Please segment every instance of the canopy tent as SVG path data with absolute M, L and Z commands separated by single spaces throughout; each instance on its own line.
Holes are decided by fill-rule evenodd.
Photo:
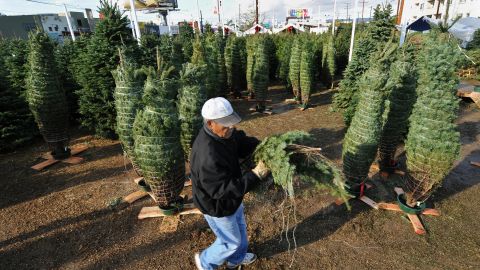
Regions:
M 304 28 L 303 28 L 291 23 L 289 23 L 284 26 L 280 28 L 276 29 L 273 30 L 273 33 L 288 32 L 290 33 L 305 32 Z
M 411 23 L 407 26 L 407 30 L 410 30 L 420 32 L 426 31 L 431 29 L 431 24 L 436 25 L 437 23 L 436 21 L 430 18 L 425 16 L 421 16 L 421 17 Z
M 474 34 L 476 30 L 480 29 L 480 20 L 479 18 L 471 17 L 467 17 L 459 20 L 449 29 L 449 31 L 453 36 L 462 41 L 462 47 L 466 47 L 468 43 L 468 42 L 472 41 L 473 37 Z
M 259 24 L 255 24 L 249 29 L 245 31 L 244 32 L 245 35 L 249 35 L 259 33 L 270 33 L 270 31 L 266 28 L 263 26 Z

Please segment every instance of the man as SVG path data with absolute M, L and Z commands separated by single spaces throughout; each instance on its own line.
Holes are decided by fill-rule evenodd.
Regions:
M 216 241 L 208 248 L 202 252 L 195 254 L 195 263 L 198 269 L 203 270 L 215 269 L 226 262 L 229 269 L 234 269 L 241 265 L 247 265 L 253 263 L 257 257 L 252 253 L 247 253 L 248 243 L 246 226 L 242 201 L 245 194 L 261 179 L 265 178 L 269 172 L 263 163 L 258 164 L 253 170 L 242 175 L 239 163 L 239 158 L 246 158 L 251 155 L 259 142 L 256 138 L 246 136 L 245 132 L 235 130 L 233 126 L 239 123 L 242 119 L 233 110 L 232 106 L 225 98 L 217 97 L 209 100 L 203 105 L 202 114 L 204 121 L 204 126 L 200 131 L 192 147 L 191 162 L 191 174 L 193 189 L 193 202 L 203 214 L 210 227 L 216 236 Z

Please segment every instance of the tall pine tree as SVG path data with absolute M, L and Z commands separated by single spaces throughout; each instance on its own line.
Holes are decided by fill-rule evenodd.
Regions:
M 289 78 L 293 89 L 293 93 L 296 101 L 300 102 L 301 98 L 300 93 L 300 73 L 301 55 L 301 51 L 302 47 L 300 37 L 296 36 L 292 46 L 291 51 L 289 67 Z
M 306 39 L 303 45 L 300 60 L 300 81 L 302 109 L 305 109 L 308 105 L 310 98 L 313 86 L 314 86 L 314 66 L 313 59 L 314 61 L 313 47 L 313 43 Z
M 253 79 L 252 77 L 253 84 L 253 88 L 257 102 L 257 111 L 264 111 L 266 108 L 265 102 L 266 103 L 268 89 L 269 79 L 269 58 L 267 45 L 266 38 L 262 37 L 256 42 L 255 59 L 253 70 Z

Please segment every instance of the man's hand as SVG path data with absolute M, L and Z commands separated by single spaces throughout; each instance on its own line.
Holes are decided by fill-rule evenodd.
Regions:
M 253 173 L 262 180 L 266 178 L 270 172 L 270 169 L 266 167 L 266 166 L 263 161 L 259 161 L 259 162 L 256 167 L 252 170 Z

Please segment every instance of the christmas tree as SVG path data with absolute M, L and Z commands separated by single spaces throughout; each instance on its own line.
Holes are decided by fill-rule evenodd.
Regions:
M 12 53 L 9 41 L 0 39 L 0 108 L 3 108 L 0 112 L 0 152 L 3 152 L 15 149 L 15 148 L 24 144 L 32 139 L 38 132 L 27 104 L 23 96 L 23 92 L 9 83 L 9 73 L 6 64 L 8 58 L 12 57 Z
M 242 77 L 241 79 L 242 69 L 242 61 L 240 51 L 241 47 L 239 39 L 233 36 L 228 36 L 227 43 L 225 49 L 225 63 L 227 75 L 227 80 L 229 89 L 233 92 L 235 98 L 241 96 L 240 90 L 241 92 Z
M 300 37 L 295 37 L 292 48 L 291 49 L 291 53 L 289 67 L 289 76 L 290 82 L 292 86 L 295 99 L 296 99 L 299 103 L 301 98 L 300 95 L 300 72 L 301 56 L 302 46 L 301 42 Z
M 397 60 L 390 66 L 389 77 L 385 87 L 388 94 L 388 97 L 385 108 L 385 114 L 386 118 L 379 144 L 380 170 L 393 173 L 396 165 L 394 158 L 397 147 L 403 140 L 404 134 L 406 134 L 408 126 L 408 119 L 411 113 L 416 97 L 415 89 L 417 76 L 411 47 L 405 44 L 397 53 Z
M 329 35 L 329 38 L 327 44 L 327 51 L 326 64 L 328 72 L 328 77 L 330 81 L 331 87 L 333 89 L 333 85 L 335 76 L 336 67 L 335 60 L 335 53 L 334 40 L 333 36 Z
M 95 134 L 105 137 L 115 137 L 115 127 L 116 121 L 115 108 L 113 94 L 115 87 L 115 82 L 111 71 L 116 68 L 119 60 L 118 58 L 117 47 L 123 44 L 129 47 L 137 47 L 136 42 L 132 40 L 131 31 L 128 27 L 128 21 L 126 17 L 122 15 L 117 4 L 112 4 L 106 0 L 101 0 L 99 12 L 105 16 L 96 26 L 96 31 L 92 36 L 85 50 L 79 56 L 75 65 L 76 69 L 74 73 L 76 80 L 83 88 L 77 92 L 79 99 L 79 111 L 81 115 L 81 122 L 83 126 L 95 130 Z
M 261 37 L 256 43 L 255 56 L 252 79 L 253 83 L 252 87 L 254 91 L 257 102 L 257 111 L 264 111 L 266 108 L 265 104 L 267 96 L 269 80 L 269 67 L 267 43 L 265 38 Z
M 369 68 L 371 56 L 391 38 L 394 28 L 394 24 L 391 17 L 392 10 L 390 4 L 383 8 L 379 5 L 375 8 L 374 19 L 368 26 L 365 32 L 363 32 L 355 43 L 351 61 L 348 65 L 344 73 L 344 77 L 340 83 L 339 88 L 339 92 L 334 95 L 333 102 L 334 108 L 343 110 L 343 116 L 346 126 L 350 125 L 358 103 L 359 97 L 358 89 L 359 89 L 358 80 Z
M 314 83 L 314 62 L 313 64 L 314 57 L 312 48 L 312 44 L 309 40 L 305 40 L 302 50 L 300 60 L 300 80 L 301 96 L 302 108 L 305 109 L 308 105 Z
M 134 145 L 134 150 L 137 161 L 146 182 L 149 185 L 160 208 L 165 209 L 178 209 L 177 203 L 182 203 L 182 199 L 179 195 L 183 187 L 185 174 L 184 159 L 180 142 L 180 124 L 174 98 L 178 87 L 178 82 L 173 76 L 172 72 L 174 68 L 172 66 L 168 67 L 160 60 L 158 66 L 158 70 L 149 69 L 143 96 L 144 109 L 138 112 L 133 125 Z
M 195 37 L 194 31 L 193 27 L 188 24 L 188 22 L 184 21 L 180 24 L 178 38 L 181 44 L 182 44 L 183 52 L 183 58 L 187 60 L 186 61 L 190 60 L 191 57 L 193 53 L 193 44 Z
M 135 158 L 134 151 L 134 145 L 133 126 L 137 112 L 142 106 L 141 101 L 143 90 L 143 86 L 145 79 L 144 71 L 138 70 L 138 64 L 132 58 L 125 54 L 125 47 L 122 51 L 119 48 L 120 62 L 116 70 L 112 72 L 115 80 L 116 86 L 114 94 L 116 113 L 116 131 L 121 142 L 124 151 L 131 161 L 134 168 L 138 173 L 138 165 Z
M 388 72 L 392 56 L 396 48 L 392 44 L 388 43 L 380 53 L 373 58 L 369 68 L 359 81 L 359 91 L 360 95 L 358 108 L 353 118 L 352 123 L 348 129 L 344 140 L 342 153 L 343 161 L 343 171 L 348 181 L 349 190 L 353 194 L 357 195 L 367 177 L 370 167 L 376 155 L 383 124 L 382 117 L 384 111 L 386 95 L 385 85 L 389 76 Z
M 170 55 L 170 63 L 175 69 L 173 72 L 174 76 L 179 77 L 181 71 L 186 58 L 184 58 L 184 56 L 182 48 L 182 44 L 179 38 L 174 38 L 172 42 L 172 45 Z
M 257 38 L 256 36 L 252 36 L 247 39 L 247 57 L 246 72 L 247 90 L 249 94 L 249 98 L 253 99 L 254 97 L 253 81 L 253 77 L 255 61 L 255 54 L 257 43 L 256 45 Z
M 207 92 L 207 97 L 210 98 L 216 97 L 221 95 L 222 91 L 220 79 L 220 75 L 219 70 L 220 72 L 219 61 L 219 56 L 221 52 L 219 44 L 218 44 L 215 36 L 212 32 L 206 35 L 205 42 L 205 47 L 206 53 L 209 72 L 209 77 L 211 85 Z
M 61 87 L 57 75 L 57 69 L 54 57 L 54 45 L 47 34 L 42 32 L 30 33 L 29 40 L 28 71 L 27 81 L 27 100 L 42 135 L 52 151 L 53 158 L 62 159 L 70 156 L 70 151 L 67 146 L 69 138 L 68 131 L 68 119 L 69 119 L 65 93 Z
M 435 32 L 425 42 L 419 56 L 418 65 L 419 77 L 417 91 L 417 99 L 410 117 L 410 126 L 405 146 L 407 158 L 407 165 L 408 171 L 406 183 L 407 205 L 414 206 L 416 202 L 426 200 L 439 185 L 452 168 L 454 161 L 458 158 L 460 150 L 460 136 L 455 123 L 459 106 L 459 99 L 455 96 L 458 83 L 456 72 L 460 53 L 455 44 L 439 33 Z
M 225 40 L 222 35 L 218 34 L 215 35 L 216 39 L 216 42 L 219 50 L 217 62 L 218 64 L 218 77 L 219 91 L 218 95 L 224 97 L 228 94 L 228 90 L 227 77 L 225 62 Z
M 289 74 L 290 55 L 293 41 L 293 37 L 289 34 L 281 34 L 273 36 L 277 39 L 273 40 L 277 42 L 276 46 L 277 48 L 276 52 L 276 56 L 278 60 L 278 77 L 284 84 L 284 85 L 288 87 L 290 85 Z

